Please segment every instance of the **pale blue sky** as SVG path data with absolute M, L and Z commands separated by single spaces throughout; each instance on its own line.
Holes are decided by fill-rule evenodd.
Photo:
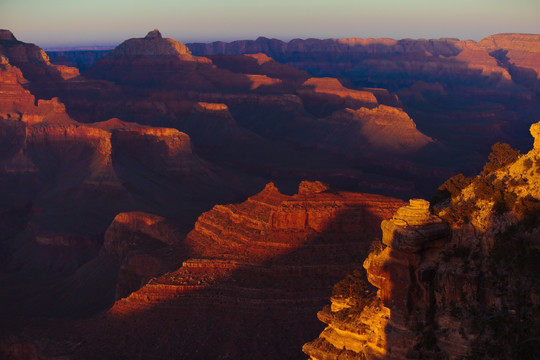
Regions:
M 351 0 L 274 0 L 270 1 L 244 0 L 198 0 L 192 1 L 160 0 L 0 0 L 0 27 L 12 30 L 18 39 L 45 47 L 79 45 L 117 44 L 130 37 L 141 37 L 154 28 L 159 28 L 163 35 L 184 42 L 247 39 L 256 39 L 259 35 L 287 40 L 294 38 L 390 37 L 395 39 L 452 37 L 477 40 L 494 33 L 513 32 L 540 33 L 540 0 Z

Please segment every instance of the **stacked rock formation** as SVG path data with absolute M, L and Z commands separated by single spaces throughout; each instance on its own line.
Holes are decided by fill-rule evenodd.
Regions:
M 433 143 L 433 139 L 425 135 L 418 130 L 415 123 L 404 110 L 384 105 L 380 105 L 372 109 L 362 108 L 355 110 L 348 108 L 333 113 L 329 116 L 320 120 L 316 127 L 312 130 L 313 134 L 312 138 L 316 140 L 317 145 L 322 148 L 326 148 L 336 151 L 343 151 L 342 147 L 346 146 L 350 153 L 368 153 L 372 152 L 383 153 L 411 153 Z M 361 142 L 352 140 L 359 138 L 366 140 Z
M 329 325 L 317 341 L 304 345 L 304 351 L 314 359 L 337 359 L 342 357 L 353 359 L 402 359 L 409 355 L 409 351 L 426 335 L 421 332 L 431 323 L 429 310 L 434 299 L 433 294 L 426 285 L 435 265 L 438 251 L 445 241 L 449 241 L 451 233 L 449 227 L 444 221 L 429 212 L 429 202 L 419 199 L 411 199 L 409 206 L 400 208 L 392 219 L 383 221 L 381 225 L 383 232 L 382 243 L 387 246 L 379 253 L 372 252 L 364 263 L 368 281 L 378 288 L 377 295 L 378 302 L 373 302 L 360 309 L 346 305 L 349 299 L 336 297 L 332 299 L 332 308 L 323 310 L 318 317 Z
M 207 162 L 199 158 L 193 151 L 190 137 L 177 129 L 142 125 L 113 118 L 106 121 L 81 124 L 68 115 L 65 104 L 58 98 L 36 99 L 35 86 L 41 89 L 52 79 L 44 76 L 55 69 L 35 46 L 19 42 L 9 32 L 3 32 L 0 50 L 0 182 L 7 191 L 2 193 L 0 213 L 12 211 L 21 208 L 28 209 L 22 225 L 15 228 L 6 223 L 6 240 L 11 250 L 4 254 L 3 265 L 13 269 L 30 268 L 63 270 L 78 267 L 96 255 L 102 240 L 98 239 L 118 212 L 136 209 L 176 213 L 187 203 L 192 221 L 200 212 L 215 202 L 215 198 L 197 210 L 194 199 L 212 198 L 218 193 L 224 194 L 220 187 L 224 185 Z M 67 241 L 41 241 L 37 239 L 71 239 Z M 171 182 L 181 189 L 171 190 Z M 80 244 L 74 242 L 78 237 Z M 63 257 L 66 264 L 62 266 Z M 12 61 L 21 67 L 14 66 Z
M 160 323 L 162 333 L 171 335 L 167 323 L 182 321 L 188 330 L 191 322 L 204 329 L 210 320 L 214 331 L 222 334 L 209 348 L 197 347 L 198 338 L 186 332 L 177 335 L 192 339 L 193 344 L 183 341 L 181 352 L 187 354 L 197 351 L 209 356 L 215 355 L 212 349 L 225 346 L 237 352 L 237 358 L 246 358 L 256 351 L 265 351 L 277 355 L 273 348 L 284 341 L 291 344 L 306 336 L 316 324 L 308 318 L 329 293 L 331 283 L 352 270 L 356 261 L 366 255 L 369 244 L 367 239 L 378 235 L 378 224 L 404 203 L 399 200 L 374 195 L 338 192 L 319 182 L 301 182 L 298 195 L 284 195 L 271 183 L 260 193 L 239 204 L 217 205 L 210 211 L 201 215 L 185 241 L 191 258 L 184 261 L 180 268 L 153 279 L 139 290 L 118 301 L 108 313 L 106 326 L 113 326 L 118 322 L 136 318 L 145 323 L 148 330 L 135 325 L 139 332 L 145 333 L 156 326 L 146 322 L 161 314 L 167 314 L 169 321 Z M 270 321 L 289 323 L 293 313 L 295 319 L 291 326 L 276 332 L 272 324 L 267 330 L 257 329 L 254 343 L 246 343 L 247 333 L 262 316 Z M 299 349 L 281 348 L 285 357 L 296 356 Z M 224 310 L 231 311 L 231 316 L 244 319 L 238 324 L 229 316 L 215 313 Z M 224 331 L 232 326 L 236 328 L 235 332 Z M 205 314 L 205 320 L 196 314 Z
M 401 359 L 405 358 L 452 359 L 479 357 L 492 359 L 537 357 L 540 317 L 538 291 L 540 284 L 536 262 L 540 259 L 538 243 L 540 212 L 540 163 L 538 153 L 539 123 L 531 126 L 531 133 L 535 139 L 534 149 L 521 156 L 508 149 L 495 151 L 481 174 L 471 179 L 459 177 L 450 180 L 441 188 L 452 193 L 434 205 L 437 216 L 430 213 L 428 201 L 412 199 L 409 206 L 400 208 L 392 219 L 381 222 L 384 248 L 371 252 L 364 263 L 368 281 L 378 289 L 376 294 L 358 287 L 349 292 L 343 291 L 332 298 L 332 306 L 319 312 L 319 319 L 329 325 L 318 339 L 304 346 L 304 351 L 314 359 Z

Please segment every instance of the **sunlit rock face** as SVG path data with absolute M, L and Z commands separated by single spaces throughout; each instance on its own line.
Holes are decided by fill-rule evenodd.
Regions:
M 286 253 L 299 246 L 304 241 L 303 237 L 311 235 L 324 234 L 325 238 L 350 236 L 363 232 L 366 236 L 368 229 L 377 228 L 377 219 L 384 217 L 395 204 L 379 196 L 344 192 L 338 193 L 331 192 L 321 182 L 301 182 L 298 195 L 290 196 L 281 194 L 273 184 L 268 184 L 262 192 L 244 203 L 235 205 L 217 205 L 213 210 L 202 215 L 195 225 L 194 231 L 189 234 L 186 240 L 198 257 L 233 257 L 249 262 L 261 262 L 281 253 Z
M 65 104 L 57 98 L 37 100 L 26 87 L 31 82 L 23 76 L 23 72 L 7 59 L 12 50 L 0 56 L 0 181 L 3 189 L 11 189 L 1 194 L 0 214 L 9 213 L 18 209 L 27 209 L 19 225 L 13 226 L 11 221 L 6 221 L 5 240 L 10 244 L 10 251 L 4 253 L 2 265 L 12 270 L 23 269 L 46 269 L 60 271 L 76 268 L 96 256 L 102 234 L 119 211 L 138 208 L 155 210 L 155 206 L 148 206 L 148 200 L 137 195 L 135 200 L 131 193 L 151 192 L 153 197 L 160 196 L 168 201 L 159 209 L 177 213 L 183 198 L 192 197 L 189 201 L 192 207 L 194 197 L 204 198 L 203 184 L 212 184 L 206 190 L 226 193 L 218 188 L 224 183 L 217 178 L 210 165 L 193 153 L 191 139 L 187 134 L 172 128 L 146 126 L 113 118 L 106 121 L 89 124 L 82 124 L 72 119 L 67 113 Z M 179 195 L 177 191 L 155 191 L 169 181 L 180 182 L 189 195 Z M 61 244 L 38 239 L 62 238 L 71 239 Z M 193 208 L 191 217 L 195 217 L 201 211 Z M 144 180 L 138 175 L 145 168 Z M 22 49 L 26 49 L 25 44 L 16 42 Z M 48 69 L 45 61 L 39 66 Z
M 188 354 L 198 353 L 208 357 L 214 357 L 225 351 L 240 359 L 253 357 L 253 353 L 264 351 L 269 357 L 283 356 L 289 358 L 300 356 L 300 348 L 289 347 L 315 330 L 316 322 L 308 317 L 329 292 L 331 282 L 352 270 L 353 264 L 367 253 L 368 244 L 365 239 L 379 235 L 378 224 L 404 203 L 400 200 L 374 195 L 336 191 L 324 183 L 304 181 L 300 184 L 298 194 L 290 196 L 281 193 L 271 182 L 258 194 L 239 204 L 218 205 L 200 216 L 185 242 L 189 256 L 179 268 L 149 281 L 143 288 L 116 302 L 107 315 L 107 326 L 116 326 L 122 322 L 141 321 L 140 325 L 134 325 L 134 337 L 151 332 L 157 325 L 166 338 L 178 346 L 177 353 Z M 131 353 L 131 349 L 149 350 L 138 344 L 127 345 L 124 339 L 110 348 L 113 353 Z M 211 333 L 223 335 L 202 342 L 198 332 L 208 328 Z M 156 317 L 166 316 L 167 320 L 154 323 Z M 111 226 L 110 230 L 125 226 L 119 223 Z M 262 329 L 256 326 L 261 320 L 266 324 Z M 141 227 L 138 238 L 146 238 Z M 141 258 L 141 269 L 146 269 Z
M 332 78 L 310 78 L 303 83 L 299 91 L 307 101 L 320 101 L 321 99 L 328 98 L 335 104 L 341 104 L 346 107 L 355 108 L 365 107 L 370 108 L 378 106 L 378 101 L 372 92 L 348 89 L 343 86 L 338 79 Z
M 397 194 L 393 190 L 413 185 L 409 182 L 388 184 L 379 177 L 365 174 L 378 166 L 383 166 L 398 177 L 406 177 L 405 173 L 423 178 L 438 176 L 415 168 L 414 164 L 400 161 L 414 159 L 420 149 L 438 146 L 437 142 L 418 129 L 414 120 L 402 107 L 397 96 L 383 89 L 355 90 L 334 78 L 315 78 L 305 72 L 275 61 L 265 54 L 219 55 L 208 57 L 210 62 L 186 60 L 181 57 L 150 55 L 151 51 L 125 52 L 122 45 L 97 62 L 84 75 L 92 79 L 86 87 L 73 83 L 74 91 L 65 94 L 71 111 L 86 122 L 106 114 L 142 124 L 164 127 L 173 127 L 189 135 L 196 151 L 203 158 L 245 173 L 252 173 L 267 179 L 290 181 L 292 175 L 297 182 L 307 178 L 329 181 L 338 178 L 334 185 L 367 192 L 384 191 L 389 194 Z M 147 46 L 158 55 L 160 50 L 148 44 L 164 42 L 156 35 L 150 37 L 126 40 L 125 46 L 140 48 Z M 97 102 L 89 103 L 87 97 L 95 96 L 94 86 L 100 89 Z M 362 171 L 349 169 L 361 163 Z M 125 94 L 134 94 L 126 103 Z
M 438 252 L 445 242 L 449 242 L 451 233 L 448 224 L 430 213 L 429 202 L 419 199 L 411 199 L 409 206 L 401 207 L 391 219 L 382 221 L 383 238 L 382 242 L 386 247 L 382 250 L 370 253 L 364 264 L 368 281 L 378 289 L 375 299 L 357 303 L 354 296 L 366 296 L 366 294 L 349 294 L 349 298 L 341 296 L 332 298 L 332 307 L 319 313 L 319 319 L 328 325 L 317 341 L 304 345 L 304 351 L 314 359 L 337 359 L 341 356 L 353 359 L 402 359 L 407 357 L 423 336 L 421 330 L 429 321 L 429 311 L 433 298 L 432 290 L 426 287 L 426 275 L 431 271 Z
M 212 70 L 212 62 L 208 58 L 192 56 L 190 51 L 185 45 L 170 38 L 163 38 L 158 30 L 152 30 L 143 38 L 133 38 L 125 41 L 96 62 L 85 74 L 91 78 L 111 80 L 119 84 L 127 84 L 148 87 L 154 87 L 158 86 L 163 89 L 171 86 L 186 88 L 191 84 L 191 90 L 206 89 L 215 89 L 213 81 L 205 78 L 199 73 Z
M 333 113 L 329 116 L 320 120 L 312 130 L 313 145 L 334 150 L 345 151 L 344 146 L 351 153 L 391 153 L 397 156 L 417 151 L 435 141 L 418 130 L 415 123 L 403 110 L 385 105 L 380 105 L 372 109 L 365 108 L 340 110 Z
M 202 55 L 227 54 L 233 55 L 258 52 L 267 54 L 277 60 L 307 71 L 313 74 L 353 75 L 359 77 L 374 76 L 377 81 L 396 81 L 397 86 L 413 74 L 417 77 L 435 77 L 465 80 L 467 76 L 477 76 L 481 73 L 496 82 L 511 78 L 507 70 L 500 66 L 488 53 L 488 49 L 494 49 L 492 44 L 484 45 L 486 39 L 479 43 L 454 39 L 404 39 L 400 40 L 386 39 L 361 39 L 357 38 L 343 39 L 309 39 L 305 40 L 297 39 L 286 42 L 274 39 L 259 38 L 255 40 L 236 41 L 231 43 L 187 44 L 195 54 Z M 396 74 L 400 75 L 396 80 Z
M 376 294 L 359 286 L 348 293 L 340 286 L 339 296 L 332 297 L 332 306 L 319 313 L 319 319 L 328 325 L 318 339 L 304 346 L 304 351 L 313 359 L 342 359 L 462 358 L 476 356 L 493 359 L 514 357 L 533 358 L 538 355 L 537 343 L 519 347 L 526 341 L 537 336 L 540 322 L 539 299 L 534 293 L 540 286 L 536 264 L 540 257 L 538 239 L 540 212 L 538 137 L 539 123 L 531 126 L 531 133 L 535 139 L 534 149 L 522 156 L 504 148 L 495 148 L 481 175 L 470 179 L 457 177 L 450 180 L 440 188 L 452 194 L 436 201 L 432 211 L 428 201 L 413 198 L 408 206 L 400 208 L 391 219 L 382 221 L 383 237 L 381 247 L 370 253 L 364 264 L 369 282 L 377 288 Z
M 493 56 L 508 68 L 514 78 L 519 82 L 526 84 L 532 84 L 536 81 L 537 87 L 540 73 L 540 35 L 536 34 L 509 34 L 502 34 L 490 35 L 479 42 L 479 46 L 485 48 Z
M 188 48 L 184 45 L 172 39 L 167 38 L 163 38 L 159 30 L 156 29 L 151 31 L 143 38 L 138 38 L 126 40 L 116 48 L 110 55 L 114 57 L 131 56 L 153 56 L 157 57 L 164 56 L 174 56 L 184 60 L 195 60 Z
M 529 109 L 538 109 L 537 95 L 540 88 L 538 74 L 540 36 L 531 34 L 496 34 L 478 42 L 446 38 L 438 39 L 404 39 L 400 40 L 384 39 L 296 39 L 289 42 L 264 38 L 227 43 L 187 44 L 192 52 L 197 55 L 257 53 L 262 52 L 278 61 L 307 71 L 314 76 L 331 76 L 339 79 L 349 88 L 372 91 L 381 105 L 402 106 L 424 133 L 444 145 L 446 154 L 437 156 L 439 160 L 448 159 L 479 169 L 485 158 L 474 154 L 486 153 L 491 145 L 498 141 L 505 141 L 524 152 L 528 127 L 537 119 L 529 116 Z M 371 88 L 384 88 L 399 96 L 399 103 L 382 94 L 378 95 Z M 319 111 L 323 117 L 329 116 L 333 109 L 326 108 L 321 104 L 307 104 Z M 517 119 L 530 119 L 523 121 L 509 121 L 509 114 Z

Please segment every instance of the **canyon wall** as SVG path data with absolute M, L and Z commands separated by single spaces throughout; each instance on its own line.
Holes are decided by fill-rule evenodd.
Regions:
M 74 352 L 73 356 L 157 356 L 171 359 L 181 354 L 186 358 L 228 357 L 238 359 L 257 357 L 270 358 L 296 358 L 301 355 L 299 345 L 317 332 L 319 327 L 314 318 L 316 311 L 329 295 L 332 283 L 354 269 L 358 261 L 366 256 L 372 238 L 380 236 L 379 223 L 404 204 L 399 200 L 382 196 L 337 191 L 320 182 L 302 182 L 296 195 L 281 194 L 272 182 L 258 194 L 241 203 L 216 206 L 200 216 L 183 244 L 183 255 L 173 250 L 178 237 L 164 219 L 150 214 L 136 213 L 119 214 L 108 230 L 102 254 L 112 253 L 123 258 L 117 288 L 118 300 L 105 316 L 94 320 L 83 326 L 86 344 Z M 162 273 L 167 263 L 164 259 L 174 253 L 176 261 L 185 258 L 175 269 Z M 156 333 L 160 334 L 160 346 L 154 343 Z
M 538 356 L 538 332 L 540 321 L 538 291 L 539 287 L 537 262 L 540 257 L 538 238 L 540 213 L 539 168 L 540 123 L 531 127 L 535 147 L 523 156 L 505 146 L 496 146 L 482 173 L 475 178 L 455 177 L 441 186 L 441 193 L 431 206 L 426 200 L 412 199 L 409 206 L 400 208 L 392 218 L 382 222 L 383 237 L 381 246 L 370 254 L 364 262 L 368 281 L 376 288 L 376 292 L 365 284 L 358 273 L 335 286 L 332 305 L 319 312 L 318 318 L 328 326 L 315 341 L 305 344 L 303 350 L 313 359 L 397 359 L 410 358 L 449 359 L 472 358 L 534 358 Z

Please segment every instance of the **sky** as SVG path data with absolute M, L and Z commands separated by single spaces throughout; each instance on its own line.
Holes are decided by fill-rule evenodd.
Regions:
M 148 31 L 158 28 L 163 35 L 185 43 L 253 39 L 262 36 L 287 41 L 294 38 L 359 38 L 384 37 L 396 39 L 409 38 L 433 38 L 448 37 L 479 40 L 491 34 L 509 32 L 535 33 L 540 34 L 540 0 L 301 0 L 195 0 L 191 1 L 177 0 L 0 0 L 0 28 L 11 30 L 19 40 L 36 44 L 45 48 L 65 46 L 116 45 L 129 38 L 145 36 Z

